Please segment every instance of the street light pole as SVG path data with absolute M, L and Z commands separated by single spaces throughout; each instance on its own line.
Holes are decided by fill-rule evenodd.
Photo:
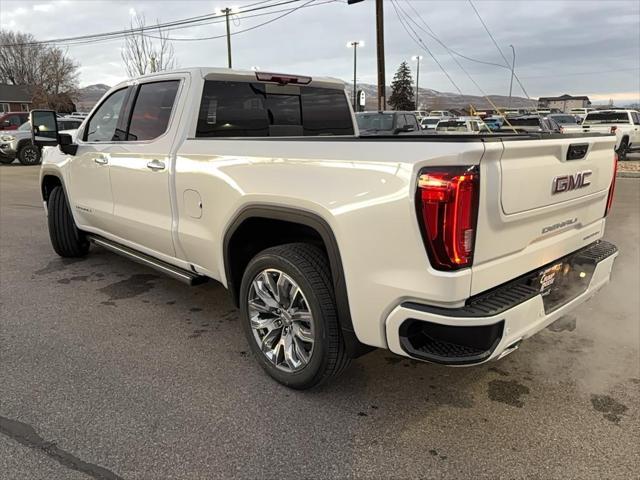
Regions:
M 420 66 L 420 62 L 423 57 L 419 55 L 417 55 L 412 57 L 412 60 L 416 60 L 417 62 L 416 88 L 415 101 L 415 109 L 416 111 L 420 110 L 419 107 L 419 84 Z
M 364 41 L 352 41 L 347 43 L 347 47 L 353 48 L 354 52 L 353 59 L 353 108 L 354 112 L 357 112 L 357 52 L 357 48 L 364 45 Z
M 512 59 L 511 76 L 509 92 L 508 106 L 509 110 L 511 108 L 512 98 L 512 91 L 514 75 L 515 63 L 516 54 L 515 53 L 515 49 L 513 45 L 509 45 L 512 50 Z

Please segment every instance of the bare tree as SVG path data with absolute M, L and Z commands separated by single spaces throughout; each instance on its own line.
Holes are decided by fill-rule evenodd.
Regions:
M 146 24 L 144 15 L 135 14 L 130 23 L 130 31 L 125 38 L 125 45 L 121 52 L 121 55 L 128 75 L 132 77 L 171 69 L 175 67 L 174 49 L 170 42 L 168 33 L 161 28 L 158 23 L 156 28 L 145 30 Z
M 0 35 L 0 83 L 29 86 L 33 97 L 33 106 L 39 108 L 43 107 L 55 109 L 72 108 L 73 101 L 78 97 L 78 64 L 70 58 L 66 52 L 59 48 L 48 44 L 33 44 L 37 41 L 31 34 L 1 30 Z

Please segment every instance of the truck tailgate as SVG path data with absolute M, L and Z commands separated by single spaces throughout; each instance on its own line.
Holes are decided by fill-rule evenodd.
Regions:
M 476 294 L 524 274 L 593 242 L 602 236 L 607 198 L 614 171 L 614 136 L 565 138 L 559 138 L 518 140 L 488 143 L 480 167 L 480 198 L 474 255 L 471 294 Z

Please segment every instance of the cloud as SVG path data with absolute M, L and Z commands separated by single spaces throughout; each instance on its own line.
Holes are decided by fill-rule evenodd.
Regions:
M 38 12 L 48 12 L 54 9 L 54 5 L 50 4 L 37 4 L 32 6 L 33 11 Z
M 637 40 L 640 3 L 635 0 L 611 2 L 562 0 L 526 2 L 484 0 L 475 4 L 507 57 L 511 59 L 510 43 L 516 48 L 516 71 L 531 96 L 551 96 L 565 93 L 597 95 L 608 98 L 616 92 L 639 92 L 640 45 Z M 261 69 L 351 79 L 353 74 L 353 51 L 345 47 L 346 41 L 363 39 L 366 45 L 358 50 L 358 79 L 368 83 L 376 83 L 375 9 L 370 1 L 347 6 L 343 1 L 302 9 L 272 23 L 232 37 L 233 65 L 239 69 L 259 65 Z M 118 3 L 104 0 L 30 3 L 25 0 L 1 0 L 3 27 L 34 33 L 40 40 L 124 29 L 129 25 L 131 3 Z M 414 25 L 422 40 L 464 93 L 479 94 L 478 90 L 447 52 L 425 32 L 424 21 L 447 46 L 469 57 L 501 64 L 503 60 L 467 2 L 397 0 L 409 12 L 409 4 L 419 13 L 412 18 L 423 30 Z M 424 57 L 421 63 L 420 86 L 442 91 L 455 91 L 454 87 L 420 43 L 411 39 L 402 27 L 390 2 L 385 2 L 385 29 L 386 77 L 389 84 L 400 62 L 418 54 Z M 169 32 L 172 38 L 201 38 L 221 35 L 220 39 L 189 42 L 173 41 L 176 57 L 181 66 L 226 66 L 225 23 L 210 23 L 205 25 Z M 121 39 L 104 43 L 70 46 L 68 52 L 82 65 L 81 84 L 111 83 L 125 78 L 120 55 Z M 144 11 L 148 23 L 163 22 L 212 13 L 225 3 L 221 0 L 209 1 L 183 0 L 179 2 L 136 0 L 135 11 Z M 489 66 L 457 58 L 487 93 L 508 94 L 510 72 L 506 69 Z M 231 24 L 232 33 L 256 26 L 276 16 L 248 17 L 240 13 Z M 51 6 L 64 22 L 51 21 L 50 13 L 35 9 Z M 255 0 L 236 1 L 241 8 L 253 4 Z M 514 84 L 514 94 L 523 95 L 520 87 Z

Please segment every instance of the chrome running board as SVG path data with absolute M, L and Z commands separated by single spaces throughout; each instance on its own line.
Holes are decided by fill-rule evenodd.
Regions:
M 168 276 L 187 284 L 191 286 L 201 284 L 207 281 L 207 277 L 198 274 L 172 265 L 135 250 L 99 236 L 88 234 L 87 237 L 93 243 L 136 262 L 154 269 Z

